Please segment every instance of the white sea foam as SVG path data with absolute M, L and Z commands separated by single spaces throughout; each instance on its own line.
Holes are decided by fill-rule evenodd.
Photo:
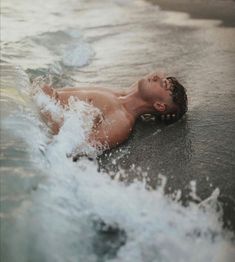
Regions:
M 135 182 L 127 186 L 115 179 L 111 180 L 107 173 L 98 172 L 98 164 L 82 158 L 76 164 L 66 157 L 66 153 L 73 151 L 79 144 L 86 150 L 91 150 L 86 139 L 91 127 L 94 116 L 99 111 L 80 101 L 70 100 L 70 106 L 71 110 L 65 109 L 41 93 L 36 100 L 40 105 L 47 104 L 47 109 L 59 114 L 63 113 L 64 123 L 59 134 L 47 145 L 44 133 L 45 130 L 38 128 L 38 120 L 29 116 L 20 120 L 26 124 L 17 132 L 29 144 L 29 151 L 41 144 L 45 144 L 44 158 L 48 161 L 43 161 L 39 153 L 30 155 L 37 158 L 35 169 L 46 173 L 48 178 L 46 182 L 41 184 L 33 197 L 33 205 L 30 210 L 30 219 L 26 219 L 27 223 L 20 223 L 20 230 L 29 232 L 33 235 L 37 235 L 38 246 L 39 250 L 46 257 L 46 261 L 97 261 L 98 252 L 94 247 L 94 242 L 98 233 L 91 225 L 91 220 L 95 223 L 100 220 L 107 225 L 110 225 L 124 231 L 126 236 L 125 244 L 121 246 L 116 256 L 104 259 L 104 261 L 136 262 L 149 261 L 183 261 L 187 262 L 206 261 L 233 261 L 235 253 L 229 234 L 222 229 L 221 218 L 221 209 L 218 213 L 217 191 L 208 200 L 199 205 L 192 203 L 187 207 L 183 207 L 179 202 L 173 200 L 164 194 L 164 183 L 156 190 L 152 191 L 146 190 L 145 182 Z M 196 196 L 195 183 L 192 183 L 192 194 Z
M 98 233 L 91 225 L 91 220 L 101 220 L 108 225 L 125 230 L 126 242 L 119 250 L 114 258 L 103 258 L 103 261 L 158 261 L 166 262 L 177 261 L 235 261 L 234 243 L 230 240 L 230 234 L 222 229 L 221 212 L 217 212 L 217 191 L 208 199 L 199 204 L 192 204 L 186 207 L 164 195 L 163 186 L 154 191 L 145 190 L 145 183 L 136 182 L 128 186 L 118 181 L 118 177 L 123 175 L 123 169 L 115 174 L 116 179 L 112 181 L 107 173 L 98 172 L 98 164 L 82 158 L 75 164 L 65 155 L 79 147 L 95 154 L 99 153 L 87 143 L 86 138 L 92 120 L 89 116 L 79 117 L 87 107 L 75 104 L 75 110 L 65 111 L 57 104 L 43 95 L 38 98 L 40 103 L 56 117 L 65 116 L 65 121 L 60 133 L 52 139 L 48 136 L 46 126 L 40 122 L 37 112 L 26 98 L 23 104 L 13 91 L 6 88 L 7 109 L 12 109 L 12 101 L 22 105 L 3 124 L 26 144 L 30 159 L 25 159 L 24 165 L 33 165 L 34 176 L 44 172 L 46 179 L 38 187 L 36 191 L 30 191 L 30 205 L 22 205 L 30 207 L 27 212 L 20 206 L 20 215 L 9 221 L 11 228 L 12 245 L 7 247 L 5 251 L 11 253 L 11 261 L 102 261 L 100 254 L 93 245 L 103 241 L 96 238 Z M 68 40 L 64 34 L 58 39 L 60 32 L 67 32 L 68 28 L 86 28 L 86 36 L 91 39 L 98 39 L 93 46 L 97 54 L 94 70 L 105 70 L 101 78 L 111 75 L 117 80 L 117 67 L 124 78 L 128 71 L 127 84 L 131 80 L 130 75 L 137 75 L 144 70 L 155 65 L 155 51 L 159 49 L 157 61 L 165 61 L 165 53 L 172 59 L 182 46 L 182 42 L 171 41 L 171 38 L 158 36 L 171 36 L 177 28 L 159 27 L 157 22 L 182 25 L 180 21 L 175 22 L 175 14 L 173 14 L 174 21 L 154 7 L 143 1 L 125 1 L 125 4 L 135 2 L 128 11 L 108 5 L 97 1 L 86 1 L 85 11 L 77 0 L 47 1 L 46 5 L 39 1 L 32 4 L 31 0 L 21 1 L 3 1 L 5 28 L 3 38 L 5 59 L 11 63 L 21 64 L 26 68 L 41 68 L 51 62 L 53 73 L 63 74 L 62 64 L 70 66 L 81 66 L 87 63 L 92 53 L 86 46 L 82 46 L 80 31 L 75 31 L 68 35 L 73 38 Z M 185 46 L 183 54 L 194 47 L 195 54 L 200 53 L 195 47 L 205 42 L 212 43 L 211 39 L 217 40 L 218 31 L 210 32 L 210 38 L 200 37 L 204 33 L 204 29 L 196 34 L 187 33 L 189 46 Z M 190 64 L 195 70 L 198 61 L 191 63 L 192 58 L 189 54 L 183 64 Z M 8 74 L 6 87 L 15 85 L 10 82 L 15 78 Z M 198 200 L 194 183 L 192 183 L 192 197 Z M 204 72 L 214 74 L 209 63 Z M 154 37 L 150 25 L 155 25 L 156 38 Z M 206 49 L 213 61 L 217 61 L 214 55 Z M 145 49 L 143 45 L 146 39 L 150 43 Z M 28 179 L 21 182 L 27 189 Z M 198 21 L 189 21 L 191 27 Z M 124 1 L 114 1 L 123 6 Z M 121 17 L 120 29 L 111 26 L 120 24 Z M 189 19 L 184 19 L 184 28 Z M 114 32 L 108 37 L 106 42 L 103 38 Z M 216 50 L 216 45 L 212 45 L 212 50 Z M 111 64 L 115 69 L 109 70 Z M 186 69 L 182 67 L 175 71 Z M 198 78 L 192 78 L 198 83 Z M 140 19 L 144 24 L 139 25 Z M 14 179 L 12 183 L 17 187 Z M 111 29 L 106 31 L 108 25 Z M 9 163 L 15 162 L 8 159 Z M 217 72 L 221 71 L 219 66 Z
M 78 42 L 74 45 L 70 46 L 68 46 L 64 52 L 62 62 L 63 60 L 64 65 L 69 66 L 77 67 L 81 67 L 89 63 L 90 59 L 93 57 L 94 53 L 89 44 L 88 44 L 84 42 Z

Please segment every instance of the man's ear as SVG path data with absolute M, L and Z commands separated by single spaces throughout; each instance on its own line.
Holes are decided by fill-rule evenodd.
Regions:
M 154 107 L 157 111 L 162 113 L 166 111 L 167 107 L 168 106 L 164 103 L 160 102 L 156 101 L 158 102 L 155 102 L 153 106 L 154 106 Z

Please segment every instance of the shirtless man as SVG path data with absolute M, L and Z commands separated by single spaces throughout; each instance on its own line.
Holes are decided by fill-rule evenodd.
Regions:
M 184 87 L 173 77 L 162 77 L 155 73 L 146 76 L 135 83 L 129 88 L 124 91 L 119 92 L 103 88 L 91 88 L 87 89 L 81 88 L 71 88 L 55 89 L 50 86 L 46 85 L 42 87 L 43 92 L 58 101 L 63 106 L 68 105 L 68 101 L 71 96 L 78 98 L 80 100 L 85 101 L 100 109 L 102 116 L 101 121 L 95 121 L 92 131 L 89 137 L 89 142 L 94 145 L 97 142 L 102 145 L 108 145 L 110 149 L 124 142 L 129 136 L 132 130 L 136 120 L 140 115 L 147 114 L 155 114 L 169 118 L 173 118 L 175 121 L 181 118 L 187 110 L 187 96 Z M 63 122 L 56 122 L 48 112 L 46 113 L 42 113 L 46 123 L 50 125 L 53 133 L 57 135 Z

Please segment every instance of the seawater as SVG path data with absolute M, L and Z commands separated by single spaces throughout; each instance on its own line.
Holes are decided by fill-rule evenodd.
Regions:
M 136 36 L 127 39 L 118 33 L 118 28 L 127 26 L 120 19 L 120 15 L 127 21 L 132 18 L 133 27 L 137 26 L 140 34 L 142 25 L 135 24 L 147 11 L 151 14 L 145 23 L 158 21 L 159 17 L 163 19 L 165 15 L 156 8 L 158 19 L 152 13 L 153 6 L 141 1 L 107 1 L 102 4 L 92 1 L 51 1 L 46 5 L 25 1 L 17 5 L 11 0 L 3 3 L 3 15 L 6 22 L 4 38 L 1 43 L 3 47 L 1 58 L 1 178 L 1 255 L 5 261 L 175 261 L 233 261 L 235 255 L 233 234 L 224 228 L 222 218 L 223 212 L 218 201 L 219 189 L 214 190 L 211 196 L 198 204 L 192 202 L 185 206 L 180 203 L 180 190 L 173 197 L 164 193 L 166 178 L 162 172 L 154 171 L 160 182 L 154 191 L 147 186 L 147 173 L 142 180 L 128 184 L 120 181 L 119 177 L 128 176 L 128 171 L 118 166 L 112 180 L 109 173 L 101 170 L 97 162 L 82 158 L 76 163 L 66 156 L 79 150 L 96 154 L 101 154 L 87 144 L 87 136 L 91 129 L 93 116 L 100 113 L 85 102 L 70 100 L 70 110 L 66 110 L 40 92 L 33 98 L 30 94 L 34 87 L 32 83 L 39 76 L 57 86 L 75 85 L 79 83 L 83 86 L 112 82 L 116 89 L 123 82 L 128 83 L 131 79 L 125 72 L 125 66 L 120 67 L 120 63 L 129 64 L 124 58 L 130 58 L 131 52 L 120 58 L 118 52 L 126 52 L 125 46 L 120 46 L 115 53 L 113 43 L 117 46 L 117 40 L 127 44 L 134 42 L 136 49 L 143 49 L 144 43 L 138 41 Z M 65 122 L 57 137 L 51 136 L 47 127 L 39 118 L 38 106 L 50 111 L 58 117 L 63 115 Z M 135 74 L 144 68 L 144 54 L 139 54 L 138 61 L 131 62 L 135 69 L 131 68 L 128 74 Z M 116 64 L 112 70 L 108 69 L 109 62 L 115 58 Z M 195 184 L 192 182 L 192 197 L 197 200 L 195 193 Z M 109 30 L 110 24 L 114 26 L 113 39 Z M 137 167 L 133 172 L 143 172 L 136 162 Z M 144 35 L 150 42 L 151 31 Z M 123 155 L 128 154 L 128 149 L 122 147 Z M 160 30 L 156 32 L 160 39 L 163 32 Z M 119 78 L 123 72 L 123 80 L 113 81 Z M 149 48 L 152 49 L 154 43 L 150 43 Z M 6 28 L 12 32 L 7 35 Z M 112 165 L 119 165 L 114 160 Z M 104 10 L 101 17 L 99 11 Z M 76 22 L 80 29 L 75 27 Z M 101 73 L 96 72 L 97 67 Z
M 17 105 L 4 120 L 2 124 L 6 129 L 20 139 L 22 144 L 26 145 L 25 152 L 28 158 L 27 169 L 32 169 L 31 174 L 24 169 L 19 171 L 14 184 L 24 179 L 26 183 L 36 177 L 40 180 L 28 192 L 24 190 L 17 194 L 10 191 L 10 186 L 3 197 L 3 201 L 8 203 L 8 210 L 1 212 L 1 218 L 4 228 L 1 240 L 5 247 L 3 253 L 9 261 L 43 260 L 48 261 L 173 261 L 232 261 L 234 253 L 231 235 L 222 229 L 221 212 L 217 201 L 218 191 L 214 192 L 210 198 L 200 204 L 190 203 L 189 207 L 183 207 L 181 203 L 164 194 L 164 177 L 159 177 L 163 182 L 155 191 L 147 190 L 145 181 L 132 183 L 128 186 L 116 179 L 111 179 L 108 174 L 98 171 L 98 163 L 83 158 L 75 163 L 66 157 L 66 153 L 71 153 L 75 147 L 86 143 L 86 134 L 90 131 L 94 110 L 80 101 L 71 101 L 72 111 L 61 112 L 61 107 L 41 93 L 36 97 L 36 101 L 32 102 L 25 94 L 19 93 L 14 97 L 8 97 L 7 103 L 13 102 Z M 48 135 L 48 131 L 45 125 L 39 121 L 35 104 L 44 105 L 54 113 L 64 114 L 64 124 L 59 134 L 53 138 Z M 12 166 L 5 177 L 3 167 L 3 186 L 15 170 Z M 19 202 L 17 208 L 10 202 L 14 200 Z M 26 88 L 28 83 L 23 81 L 22 86 Z M 21 201 L 17 197 L 25 195 Z M 23 79 L 18 70 L 19 78 Z M 84 149 L 90 149 L 89 145 Z

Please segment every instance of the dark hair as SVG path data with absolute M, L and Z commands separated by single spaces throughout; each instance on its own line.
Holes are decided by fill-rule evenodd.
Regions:
M 168 124 L 169 124 L 173 123 L 182 118 L 183 115 L 187 112 L 188 108 L 188 102 L 187 97 L 186 90 L 178 81 L 175 77 L 167 77 L 167 81 L 168 80 L 171 82 L 172 86 L 172 91 L 171 89 L 172 95 L 172 99 L 174 103 L 177 107 L 179 109 L 175 112 L 171 112 L 158 116 L 158 119 L 167 123 Z
M 178 114 L 178 119 L 179 119 L 187 112 L 188 108 L 188 102 L 187 97 L 186 90 L 178 81 L 175 77 L 167 77 L 167 78 L 172 84 L 172 98 L 174 103 L 178 106 L 178 110 L 176 113 L 177 116 Z

